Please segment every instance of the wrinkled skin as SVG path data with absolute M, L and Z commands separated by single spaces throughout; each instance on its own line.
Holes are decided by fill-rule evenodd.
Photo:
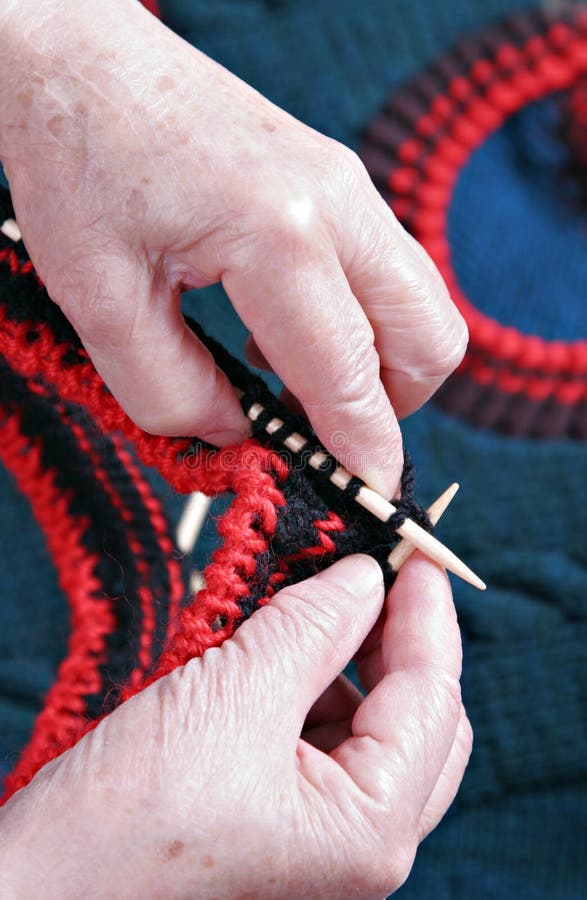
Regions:
M 469 755 L 472 734 L 459 697 L 460 639 L 446 574 L 418 555 L 404 566 L 384 605 L 380 570 L 370 557 L 351 556 L 312 579 L 282 591 L 238 630 L 234 638 L 144 690 L 117 710 L 70 751 L 46 767 L 8 804 L 0 818 L 0 890 L 2 897 L 103 898 L 267 897 L 382 898 L 400 886 L 408 875 L 419 842 L 438 822 L 455 795 Z M 368 694 L 365 699 L 338 673 L 367 637 L 359 652 L 359 671 Z
M 387 497 L 394 492 L 403 461 L 398 420 L 424 402 L 462 358 L 467 332 L 429 258 L 401 229 L 352 152 L 299 123 L 164 28 L 131 0 L 83 4 L 69 0 L 0 0 L 0 150 L 27 248 L 49 292 L 75 326 L 99 371 L 133 420 L 151 432 L 198 435 L 220 445 L 241 439 L 248 427 L 231 387 L 180 318 L 180 288 L 221 281 L 251 334 L 250 356 L 277 371 L 331 452 Z M 415 556 L 404 568 L 384 604 L 378 567 L 366 557 L 350 557 L 312 580 L 281 592 L 227 643 L 156 683 L 120 708 L 70 751 L 46 767 L 0 812 L 0 894 L 5 898 L 369 897 L 384 897 L 408 875 L 418 843 L 440 820 L 458 788 L 470 750 L 471 731 L 459 698 L 460 639 L 447 579 L 433 564 Z M 339 673 L 358 648 L 365 700 Z
M 220 445 L 239 440 L 248 428 L 232 389 L 202 345 L 187 331 L 180 314 L 179 293 L 181 286 L 202 286 L 221 280 L 260 351 L 301 404 L 326 447 L 388 498 L 397 484 L 403 460 L 398 420 L 422 404 L 462 359 L 467 331 L 429 257 L 400 227 L 353 152 L 300 123 L 180 39 L 131 0 L 111 0 L 91 6 L 67 0 L 0 0 L 0 149 L 26 245 L 49 292 L 74 325 L 101 374 L 132 419 L 155 433 L 196 434 Z

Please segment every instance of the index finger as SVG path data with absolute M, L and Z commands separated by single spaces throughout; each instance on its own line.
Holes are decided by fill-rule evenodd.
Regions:
M 308 246 L 299 235 L 296 246 L 261 257 L 261 262 L 223 273 L 223 283 L 240 316 L 252 333 L 257 346 L 287 387 L 300 401 L 321 442 L 347 468 L 384 496 L 391 497 L 399 481 L 403 464 L 402 442 L 398 422 L 380 377 L 380 359 L 375 347 L 373 331 L 365 314 L 353 293 L 331 244 Z
M 392 805 L 407 832 L 417 830 L 422 813 L 443 769 L 455 739 L 461 707 L 459 680 L 462 657 L 460 635 L 448 580 L 444 571 L 417 553 L 402 569 L 386 600 L 388 615 L 383 630 L 382 642 L 383 676 L 358 709 L 352 723 L 353 736 L 333 751 L 332 756 L 346 771 L 363 792 L 383 805 Z
M 381 360 L 381 378 L 399 419 L 412 413 L 426 401 L 460 363 L 466 350 L 468 335 L 464 320 L 452 300 L 438 270 L 424 249 L 407 233 L 370 183 L 356 197 L 356 204 L 346 238 L 340 245 L 339 256 L 352 289 L 362 305 L 375 333 L 376 344 Z

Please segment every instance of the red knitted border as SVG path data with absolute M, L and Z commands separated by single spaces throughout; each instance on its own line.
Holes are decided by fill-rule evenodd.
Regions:
M 519 46 L 503 43 L 494 53 L 480 58 L 478 50 L 474 62 L 464 65 L 462 54 L 452 68 L 460 67 L 460 74 L 447 75 L 444 90 L 439 89 L 423 114 L 414 114 L 419 108 L 421 96 L 411 103 L 406 96 L 390 104 L 389 118 L 396 112 L 412 123 L 406 127 L 411 133 L 397 149 L 398 163 L 389 174 L 390 203 L 399 219 L 404 221 L 434 259 L 469 327 L 471 347 L 458 372 L 468 374 L 480 385 L 494 385 L 505 394 L 514 395 L 523 392 L 534 401 L 553 396 L 562 404 L 574 405 L 587 400 L 587 341 L 547 341 L 535 335 L 526 335 L 479 312 L 460 289 L 451 261 L 451 252 L 447 237 L 447 218 L 455 183 L 462 168 L 474 150 L 510 116 L 527 104 L 555 91 L 569 89 L 587 69 L 587 12 L 579 11 L 572 24 L 562 21 L 552 23 L 543 34 L 533 34 Z M 376 139 L 379 132 L 385 144 L 386 120 L 375 124 L 372 133 Z M 450 61 L 446 61 L 446 71 L 450 72 Z
M 70 514 L 68 499 L 56 485 L 57 473 L 42 467 L 40 446 L 21 436 L 18 416 L 0 409 L 0 460 L 13 475 L 19 488 L 29 501 L 34 516 L 45 534 L 49 551 L 59 577 L 59 584 L 68 600 L 71 612 L 71 632 L 67 656 L 59 667 L 56 681 L 49 691 L 42 711 L 37 718 L 31 739 L 14 770 L 6 779 L 4 800 L 29 780 L 37 769 L 76 741 L 86 722 L 84 696 L 100 691 L 101 681 L 98 667 L 105 658 L 105 637 L 113 631 L 115 620 L 111 602 L 103 596 L 101 583 L 96 574 L 99 557 L 86 551 L 82 543 L 82 536 L 88 524 L 83 518 L 75 518 Z
M 134 683 L 149 670 L 154 661 L 152 657 L 152 645 L 155 626 L 155 617 L 153 608 L 154 598 L 149 582 L 149 564 L 145 557 L 144 549 L 133 525 L 133 515 L 124 505 L 120 496 L 110 481 L 99 454 L 92 445 L 83 427 L 68 414 L 61 404 L 61 417 L 69 425 L 81 448 L 91 461 L 96 479 L 102 486 L 113 506 L 118 512 L 127 529 L 127 539 L 134 556 L 138 572 L 141 577 L 141 582 L 138 587 L 138 595 L 142 617 L 142 625 L 140 633 L 137 665 L 131 675 L 131 681 Z
M 100 559 L 86 553 L 80 542 L 86 522 L 75 522 L 67 511 L 67 499 L 55 488 L 55 474 L 40 468 L 40 450 L 20 435 L 17 418 L 11 417 L 0 431 L 0 459 L 13 474 L 21 491 L 29 498 L 35 516 L 46 536 L 51 555 L 72 610 L 72 632 L 68 656 L 60 666 L 57 681 L 48 694 L 44 709 L 37 719 L 33 737 L 7 781 L 2 802 L 27 783 L 41 766 L 70 747 L 98 722 L 87 722 L 83 697 L 100 689 L 99 663 L 104 660 L 104 637 L 112 631 L 114 622 L 111 605 L 101 597 L 99 580 L 91 574 Z M 276 506 L 284 503 L 283 495 L 275 488 L 274 476 L 253 467 L 253 455 L 247 468 L 239 471 L 235 479 L 236 499 L 218 527 L 224 542 L 205 571 L 206 587 L 180 614 L 176 632 L 158 662 L 153 674 L 148 675 L 144 664 L 134 671 L 132 678 L 120 694 L 123 701 L 157 679 L 230 636 L 242 615 L 237 599 L 244 599 L 250 592 L 250 578 L 254 575 L 257 555 L 267 550 L 268 540 L 276 526 Z M 183 593 L 182 580 L 175 576 L 172 591 L 176 608 Z M 90 609 L 92 592 L 101 599 Z M 158 502 L 152 508 L 156 516 L 162 515 Z M 284 477 L 287 470 L 279 459 L 280 475 Z M 162 516 L 158 528 L 165 526 Z M 97 476 L 104 484 L 104 475 Z
M 202 450 L 192 452 L 192 443 L 188 438 L 174 439 L 146 434 L 130 420 L 107 389 L 102 380 L 89 361 L 85 365 L 66 368 L 63 364 L 63 357 L 69 348 L 56 342 L 49 328 L 34 322 L 15 322 L 9 319 L 4 309 L 0 309 L 0 334 L 2 338 L 2 353 L 13 370 L 27 379 L 37 378 L 40 372 L 51 383 L 64 401 L 84 405 L 107 433 L 119 432 L 136 447 L 138 456 L 145 465 L 156 467 L 167 481 L 180 493 L 188 493 L 197 490 L 210 494 L 218 494 L 231 489 L 232 471 L 239 466 L 238 451 L 231 447 L 221 452 Z M 270 467 L 271 453 L 258 446 L 258 459 L 264 458 Z M 30 344 L 25 337 L 31 329 L 38 333 L 38 339 Z M 244 450 L 245 457 L 251 454 L 251 447 Z
M 152 498 L 147 501 L 148 486 L 116 432 L 133 442 L 143 463 L 156 466 L 166 480 L 181 492 L 200 490 L 212 495 L 232 489 L 238 496 L 220 523 L 219 532 L 224 542 L 205 571 L 206 587 L 179 615 L 175 634 L 168 633 L 168 644 L 151 675 L 146 675 L 150 662 L 150 606 L 152 599 L 145 583 L 140 595 L 147 628 L 143 634 L 139 663 L 120 698 L 126 699 L 153 681 L 230 636 L 242 615 L 238 602 L 248 596 L 258 554 L 265 551 L 276 524 L 276 507 L 284 503 L 283 494 L 275 487 L 275 478 L 285 479 L 288 471 L 286 464 L 278 455 L 253 441 L 219 451 L 194 449 L 189 439 L 160 438 L 143 433 L 123 412 L 106 388 L 83 351 L 77 355 L 85 362 L 67 366 L 63 363 L 70 346 L 58 343 L 48 326 L 32 321 L 16 322 L 0 309 L 0 330 L 3 354 L 10 366 L 28 381 L 29 387 L 46 394 L 39 376 L 54 389 L 63 401 L 84 405 L 105 431 L 113 435 L 119 455 L 151 512 L 151 517 L 167 551 L 171 549 L 158 503 Z M 44 752 L 46 716 L 40 722 L 33 745 L 28 748 L 11 779 L 4 799 L 30 779 L 41 765 L 73 744 L 80 737 L 79 728 L 60 741 L 58 750 Z M 80 445 L 91 454 L 98 478 L 124 519 L 125 511 L 116 500 L 97 456 L 85 438 L 82 427 L 70 420 Z M 0 262 L 9 266 L 12 275 L 31 277 L 34 273 L 30 262 L 20 262 L 13 248 L 0 251 Z M 178 565 L 170 576 L 172 584 L 170 630 L 184 593 Z M 137 566 L 145 578 L 149 575 L 140 559 L 141 546 L 135 535 L 129 533 L 129 544 L 138 557 Z M 50 541 L 53 519 L 43 518 L 42 526 Z M 60 571 L 67 568 L 67 560 L 59 558 L 55 561 Z M 33 329 L 37 338 L 32 343 L 26 339 Z
M 132 456 L 118 435 L 112 435 L 111 439 L 118 453 L 119 458 L 130 476 L 141 498 L 144 508 L 148 510 L 152 528 L 157 537 L 163 554 L 168 560 L 168 574 L 170 582 L 170 591 L 167 599 L 168 607 L 168 624 L 166 642 L 170 640 L 177 627 L 179 608 L 185 592 L 180 562 L 175 556 L 176 551 L 168 535 L 167 524 L 160 501 L 152 492 L 147 482 Z

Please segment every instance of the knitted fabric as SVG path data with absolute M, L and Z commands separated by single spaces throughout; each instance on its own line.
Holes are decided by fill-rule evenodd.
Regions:
M 433 257 L 469 327 L 470 341 L 468 352 L 456 375 L 435 396 L 443 408 L 469 418 L 474 424 L 496 428 L 515 435 L 587 437 L 587 340 L 547 341 L 537 334 L 528 335 L 479 311 L 465 295 L 452 264 L 448 224 L 448 213 L 459 174 L 473 152 L 513 114 L 549 94 L 573 88 L 568 104 L 569 153 L 568 166 L 580 164 L 587 143 L 583 122 L 584 74 L 587 70 L 587 12 L 566 9 L 555 14 L 536 12 L 520 14 L 476 38 L 467 40 L 394 94 L 382 117 L 369 128 L 369 141 L 361 152 L 371 175 L 397 215 Z M 543 154 L 546 134 L 535 129 L 534 138 Z
M 515 437 L 485 421 L 482 430 L 463 418 L 455 405 L 450 413 L 431 404 L 401 425 L 417 465 L 420 496 L 431 499 L 456 476 L 463 486 L 443 522 L 442 539 L 487 579 L 489 590 L 481 597 L 456 581 L 453 588 L 464 640 L 463 695 L 475 732 L 474 752 L 458 797 L 442 825 L 421 845 L 412 874 L 398 895 L 411 900 L 520 897 L 532 900 L 583 900 L 587 876 L 584 848 L 587 841 L 587 516 L 584 503 L 587 465 L 584 443 L 559 431 L 559 438 Z M 494 27 L 502 17 L 535 6 L 535 0 L 420 0 L 368 0 L 323 0 L 320 4 L 162 0 L 163 19 L 175 30 L 304 122 L 358 149 L 368 124 L 379 118 L 393 91 L 468 36 L 484 45 L 487 27 Z M 576 179 L 568 205 L 567 161 L 581 159 L 581 128 L 569 140 L 575 86 L 524 108 L 484 141 L 460 167 L 448 212 L 448 238 L 458 283 L 473 306 L 501 324 L 548 341 L 573 342 L 586 336 L 584 221 L 572 208 L 584 193 Z M 0 701 L 2 750 L 13 766 L 15 751 L 24 745 L 43 696 L 67 650 L 68 612 L 51 563 L 23 496 L 0 469 L 3 568 L 0 640 Z M 245 332 L 221 290 L 215 287 L 186 298 L 206 330 L 237 354 Z M 146 471 L 173 519 L 182 507 L 176 494 Z M 199 565 L 210 554 L 216 537 L 208 528 L 195 549 Z M 570 166 L 581 180 L 581 165 Z
M 69 747 L 117 703 L 233 634 L 235 628 L 284 586 L 303 579 L 350 552 L 361 549 L 380 561 L 388 587 L 395 577 L 385 558 L 399 538 L 396 530 L 408 515 L 431 531 L 426 513 L 413 501 L 413 470 L 407 458 L 397 511 L 383 524 L 353 500 L 363 483 L 354 477 L 343 490 L 334 486 L 330 477 L 336 467 L 305 421 L 290 414 L 259 379 L 190 321 L 191 326 L 241 393 L 244 412 L 261 402 L 263 410 L 253 421 L 253 440 L 220 451 L 196 439 L 155 438 L 142 432 L 126 416 L 98 376 L 74 331 L 40 284 L 22 243 L 0 236 L 0 326 L 3 336 L 0 399 L 3 444 L 0 456 L 29 499 L 36 518 L 42 528 L 71 607 L 73 627 L 68 652 L 35 726 L 33 737 L 7 782 L 5 798 L 28 781 L 39 767 Z M 211 495 L 231 489 L 237 497 L 217 527 L 224 540 L 205 572 L 206 587 L 179 609 L 185 593 L 179 565 L 162 511 L 142 476 L 130 444 L 143 464 L 156 466 L 174 488 L 184 492 L 198 490 Z M 294 430 L 308 439 L 300 452 L 285 451 L 284 441 Z M 1 221 L 14 216 L 7 192 L 0 192 Z M 325 455 L 317 469 L 307 463 L 316 452 Z M 280 428 L 267 428 L 279 416 Z
M 587 876 L 584 848 L 587 838 L 587 604 L 587 517 L 585 506 L 587 459 L 584 442 L 566 437 L 536 439 L 477 426 L 431 404 L 401 425 L 417 466 L 420 496 L 430 498 L 456 477 L 463 486 L 443 524 L 442 538 L 489 581 L 488 591 L 481 597 L 456 581 L 453 588 L 464 640 L 463 695 L 475 732 L 475 749 L 457 799 L 443 823 L 420 847 L 412 874 L 398 897 L 449 900 L 525 897 L 534 900 L 583 900 Z M 190 3 L 185 0 L 162 0 L 163 19 L 186 38 L 301 120 L 359 150 L 366 130 L 401 85 L 466 37 L 483 41 L 485 32 L 518 11 L 537 7 L 535 0 L 420 0 L 371 0 L 367 5 L 348 0 L 324 0 L 320 3 Z M 587 337 L 584 223 L 562 200 L 569 195 L 557 165 L 529 166 L 523 160 L 529 144 L 544 151 L 546 140 L 534 141 L 535 117 L 554 108 L 547 98 L 521 110 L 485 141 L 461 167 L 448 214 L 449 240 L 459 283 L 474 306 L 504 325 L 512 324 L 522 333 L 568 342 Z M 203 325 L 236 353 L 245 333 L 219 289 L 194 296 Z M 568 144 L 550 140 L 548 146 L 565 154 Z

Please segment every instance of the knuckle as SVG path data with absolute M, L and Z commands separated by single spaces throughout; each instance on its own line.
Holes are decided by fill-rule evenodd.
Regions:
M 340 362 L 330 378 L 331 394 L 340 403 L 363 402 L 372 398 L 379 384 L 380 361 L 374 345 L 374 334 L 371 325 L 367 325 L 350 340 L 345 336 L 344 344 L 340 349 L 338 356 Z
M 454 325 L 453 323 L 452 334 L 447 361 L 451 371 L 459 365 L 463 358 L 467 349 L 469 338 L 468 328 L 464 319 L 455 307 Z
M 87 279 L 83 273 L 69 273 L 67 280 L 55 289 L 51 289 L 51 296 L 59 306 L 77 331 L 90 333 L 99 341 L 108 334 L 114 323 L 117 312 L 116 308 L 111 299 L 101 294 L 95 285 L 93 290 L 88 290 Z
M 447 719 L 452 719 L 457 723 L 460 717 L 462 705 L 462 698 L 460 682 L 458 678 L 447 674 L 436 675 L 433 684 L 433 690 L 435 691 L 436 699 L 435 707 L 438 717 L 443 720 Z
M 293 192 L 283 196 L 278 206 L 272 208 L 268 215 L 268 223 L 273 237 L 280 247 L 305 247 L 311 244 L 318 227 L 319 217 L 319 205 L 316 199 L 308 192 Z
M 427 298 L 432 297 L 434 305 L 429 314 L 431 319 L 436 325 L 436 333 L 428 363 L 428 377 L 434 377 L 445 378 L 461 363 L 466 351 L 469 337 L 466 322 L 451 299 L 446 287 L 439 274 L 427 286 L 422 283 L 413 287 L 413 293 L 421 295 L 424 308 L 429 303 Z
M 430 683 L 430 701 L 428 706 L 426 728 L 424 733 L 426 736 L 422 750 L 428 753 L 428 744 L 437 741 L 437 735 L 447 731 L 445 729 L 454 729 L 454 735 L 458 735 L 459 722 L 461 715 L 462 702 L 461 697 L 461 688 L 458 678 L 442 673 L 435 676 Z
M 432 349 L 427 358 L 425 375 L 430 378 L 444 379 L 460 364 L 465 354 L 468 343 L 468 330 L 464 320 L 449 300 L 451 307 L 448 311 L 437 318 L 437 324 L 436 335 Z
M 470 720 L 465 714 L 462 720 L 460 729 L 459 730 L 459 739 L 466 759 L 468 760 L 471 755 L 473 749 L 474 737 L 473 729 Z
M 391 884 L 391 891 L 396 891 L 405 883 L 410 873 L 413 866 L 417 850 L 417 840 L 405 839 L 394 846 L 394 858 L 392 863 L 388 865 L 389 869 L 388 874 L 388 884 Z
M 468 332 L 464 321 L 451 315 L 438 321 L 435 337 L 433 341 L 428 340 L 426 353 L 419 356 L 419 365 L 418 378 L 424 378 L 436 383 L 444 381 L 460 364 L 465 354 L 468 343 Z
M 331 168 L 341 177 L 357 181 L 370 181 L 366 168 L 357 153 L 347 146 L 336 141 L 332 140 L 330 147 L 329 161 Z
M 421 712 L 419 727 L 406 729 L 397 739 L 396 748 L 397 761 L 400 765 L 409 767 L 415 758 L 425 759 L 438 743 L 439 736 L 451 734 L 455 738 L 458 732 L 462 706 L 460 685 L 458 679 L 447 674 L 441 673 L 433 674 L 426 666 L 427 696 L 426 703 Z M 421 668 L 416 675 L 417 680 L 421 680 L 422 674 Z
M 305 250 L 314 244 L 321 229 L 321 205 L 315 192 L 311 189 L 284 186 L 268 195 L 264 194 L 256 197 L 254 205 L 249 214 L 243 218 L 238 234 L 227 249 L 230 255 L 228 261 L 230 265 L 236 268 L 248 267 L 255 258 L 265 259 L 267 255 L 281 254 L 290 250 Z
M 148 434 L 160 436 L 175 436 L 182 433 L 185 429 L 185 421 L 179 418 L 177 414 L 172 410 L 167 410 L 159 407 L 149 408 L 135 408 L 134 403 L 127 401 L 125 404 L 125 410 L 134 423 L 143 431 Z M 193 430 L 198 431 L 197 427 Z
M 357 873 L 362 884 L 366 896 L 373 897 L 385 897 L 395 892 L 405 883 L 412 869 L 417 849 L 417 840 L 404 835 L 398 835 L 397 830 L 393 836 L 393 840 L 389 838 L 385 841 L 380 842 L 378 850 L 364 855 L 363 864 Z
M 54 283 L 48 286 L 51 297 L 60 307 L 76 331 L 92 344 L 108 349 L 115 350 L 128 344 L 134 328 L 137 310 L 135 305 L 124 303 L 122 298 L 114 294 L 108 282 L 105 262 L 87 254 L 80 256 L 75 265 L 70 265 L 66 271 L 60 271 L 54 279 Z M 134 277 L 134 273 L 129 273 L 129 280 Z

